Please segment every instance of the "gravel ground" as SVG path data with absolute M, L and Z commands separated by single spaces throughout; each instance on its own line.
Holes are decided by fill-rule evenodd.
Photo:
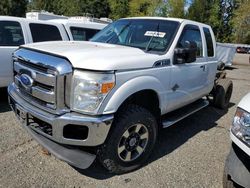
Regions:
M 153 153 L 146 166 L 134 172 L 122 175 L 118 175 L 114 176 L 109 174 L 95 163 L 89 169 L 80 171 L 75 169 L 54 157 L 43 154 L 39 145 L 21 128 L 7 104 L 7 96 L 5 90 L 0 90 L 0 187 L 178 187 L 182 188 L 187 187 L 222 187 L 222 179 L 224 163 L 230 147 L 229 130 L 237 104 L 243 96 L 249 92 L 250 86 L 250 66 L 238 65 L 234 65 L 234 67 L 227 71 L 228 77 L 232 79 L 234 84 L 234 89 L 229 111 L 223 111 L 212 107 L 208 107 L 183 120 L 175 125 L 160 132 L 159 140 Z
M 244 54 L 236 53 L 233 60 L 233 64 L 236 65 L 236 64 L 241 65 L 248 65 L 246 64 L 250 65 L 250 54 Z

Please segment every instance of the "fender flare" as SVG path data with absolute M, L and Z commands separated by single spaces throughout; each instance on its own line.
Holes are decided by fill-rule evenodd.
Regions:
M 105 114 L 115 113 L 121 105 L 127 98 L 136 93 L 143 90 L 150 90 L 154 91 L 157 95 L 159 100 L 159 108 L 161 109 L 164 100 L 164 95 L 160 94 L 164 92 L 164 88 L 163 86 L 159 80 L 152 76 L 139 76 L 141 77 L 136 77 L 128 81 L 127 81 L 114 91 L 112 92 L 111 96 L 106 98 L 104 102 L 107 105 L 103 106 L 102 106 L 100 110 Z

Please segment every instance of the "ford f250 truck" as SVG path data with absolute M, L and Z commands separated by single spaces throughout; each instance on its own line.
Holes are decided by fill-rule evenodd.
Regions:
M 32 44 L 21 46 L 14 54 L 13 60 L 14 66 L 14 81 L 8 88 L 10 105 L 23 126 L 29 133 L 36 140 L 51 153 L 73 166 L 83 169 L 88 168 L 93 162 L 97 158 L 105 168 L 114 173 L 124 173 L 138 168 L 144 163 L 152 152 L 160 130 L 170 126 L 191 114 L 207 106 L 210 100 L 216 107 L 227 108 L 233 88 L 232 82 L 225 78 L 225 72 L 217 72 L 216 44 L 213 32 L 210 26 L 188 20 L 169 18 L 143 17 L 121 19 L 111 24 L 92 38 L 91 42 L 51 42 Z
M 248 93 L 240 102 L 237 109 L 233 120 L 233 124 L 231 128 L 230 134 L 232 142 L 232 146 L 229 154 L 226 161 L 223 182 L 223 187 L 226 188 L 242 187 L 249 188 L 250 186 L 250 93 Z

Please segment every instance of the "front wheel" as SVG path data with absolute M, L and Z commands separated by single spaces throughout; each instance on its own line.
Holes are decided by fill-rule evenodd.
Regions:
M 131 171 L 136 169 L 140 167 L 146 160 L 149 156 L 155 144 L 157 136 L 157 123 L 154 116 L 150 112 L 144 108 L 136 105 L 129 105 L 118 113 L 112 125 L 111 131 L 104 145 L 99 148 L 98 155 L 99 160 L 104 167 L 109 171 L 113 173 L 119 174 Z
M 227 174 L 225 170 L 224 169 L 223 180 L 223 188 L 236 188 L 236 186 L 235 186 L 233 181 L 230 179 L 229 179 Z

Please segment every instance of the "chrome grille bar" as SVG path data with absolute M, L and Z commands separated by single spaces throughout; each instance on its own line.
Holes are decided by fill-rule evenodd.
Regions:
M 55 103 L 55 93 L 51 91 L 48 91 L 42 88 L 38 87 L 33 87 L 32 90 L 32 92 L 31 92 L 33 96 L 39 99 L 49 103 Z
M 14 62 L 14 71 L 15 71 L 20 74 L 22 74 L 22 72 L 26 72 L 28 70 L 31 74 L 32 79 L 33 79 L 38 82 L 41 83 L 42 83 L 49 86 L 55 86 L 56 84 L 56 76 L 51 74 L 46 74 L 40 71 L 32 69 L 18 62 Z
M 15 84 L 21 89 L 27 93 L 32 95 L 32 96 L 37 98 L 48 103 L 56 104 L 55 103 L 56 99 L 55 92 L 50 90 L 45 89 L 38 86 L 34 86 L 30 88 L 26 88 L 21 84 L 20 77 L 16 75 L 15 78 Z

